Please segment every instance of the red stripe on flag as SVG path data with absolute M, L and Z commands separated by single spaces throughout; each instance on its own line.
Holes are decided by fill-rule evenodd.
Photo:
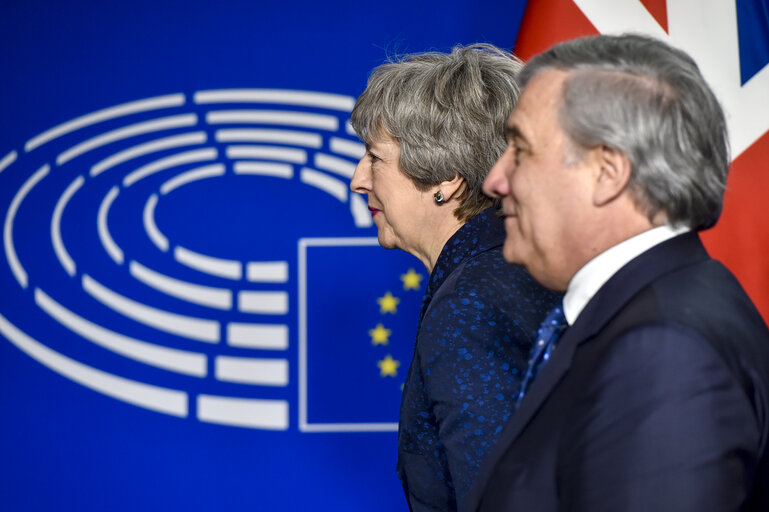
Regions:
M 769 324 L 769 215 L 767 211 L 767 201 L 769 197 L 769 131 L 733 161 L 728 178 L 723 211 L 718 223 L 715 227 L 701 234 L 701 238 L 712 256 L 726 265 L 736 276 L 761 313 L 765 321 Z
M 668 28 L 667 5 L 667 0 L 640 0 L 646 9 L 667 33 L 669 33 Z
M 515 54 L 525 61 L 559 42 L 582 36 L 593 35 L 598 35 L 599 33 L 572 0 L 530 0 L 527 4 L 515 44 Z

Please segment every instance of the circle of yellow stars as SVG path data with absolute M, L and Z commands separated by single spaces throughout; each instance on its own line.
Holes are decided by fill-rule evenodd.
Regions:
M 377 298 L 377 302 L 379 306 L 380 314 L 396 314 L 400 299 L 392 295 L 391 291 L 387 291 L 382 297 Z M 388 329 L 380 322 L 372 329 L 368 331 L 372 345 L 388 345 L 392 331 Z M 391 355 L 387 354 L 384 359 L 377 361 L 381 377 L 397 377 L 400 361 L 393 359 Z M 403 284 L 403 291 L 420 289 L 423 276 L 415 271 L 412 267 L 405 274 L 401 274 L 400 278 Z

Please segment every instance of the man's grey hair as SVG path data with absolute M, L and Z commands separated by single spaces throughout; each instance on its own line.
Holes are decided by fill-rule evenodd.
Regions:
M 418 189 L 424 190 L 458 176 L 464 178 L 466 185 L 454 214 L 461 220 L 467 220 L 494 203 L 482 193 L 483 180 L 506 147 L 505 124 L 514 107 L 520 92 L 517 75 L 523 64 L 511 54 L 488 44 L 476 44 L 468 46 L 455 46 L 450 53 L 427 53 L 407 55 L 379 66 L 371 74 L 366 89 L 359 97 L 351 114 L 351 124 L 361 139 L 370 144 L 390 136 L 400 144 L 399 157 L 401 170 L 413 181 Z
M 721 211 L 730 157 L 725 117 L 715 95 L 706 83 L 693 59 L 683 52 L 655 39 L 637 35 L 587 37 L 559 44 L 532 59 L 525 67 L 519 77 L 523 87 L 539 72 L 549 69 L 571 71 L 564 83 L 559 116 L 562 127 L 574 146 L 587 149 L 603 145 L 618 150 L 628 157 L 632 166 L 629 188 L 637 204 L 651 220 L 660 210 L 666 213 L 669 224 L 687 225 L 696 231 L 715 225 Z

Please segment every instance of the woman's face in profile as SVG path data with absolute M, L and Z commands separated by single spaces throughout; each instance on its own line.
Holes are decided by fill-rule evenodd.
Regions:
M 367 152 L 357 165 L 350 187 L 355 193 L 368 195 L 368 206 L 378 231 L 378 241 L 383 248 L 399 248 L 412 254 L 421 253 L 425 247 L 430 247 L 431 233 L 425 227 L 431 224 L 426 221 L 433 205 L 433 198 L 429 191 L 419 191 L 413 182 L 399 167 L 399 144 L 392 137 L 386 136 L 381 139 L 366 145 Z

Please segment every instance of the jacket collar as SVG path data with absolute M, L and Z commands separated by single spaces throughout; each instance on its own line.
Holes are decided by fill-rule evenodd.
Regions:
M 502 245 L 505 237 L 504 225 L 496 213 L 496 208 L 488 208 L 469 220 L 456 231 L 444 246 L 430 275 L 420 315 L 421 320 L 432 297 L 452 272 L 468 260 L 481 253 Z

